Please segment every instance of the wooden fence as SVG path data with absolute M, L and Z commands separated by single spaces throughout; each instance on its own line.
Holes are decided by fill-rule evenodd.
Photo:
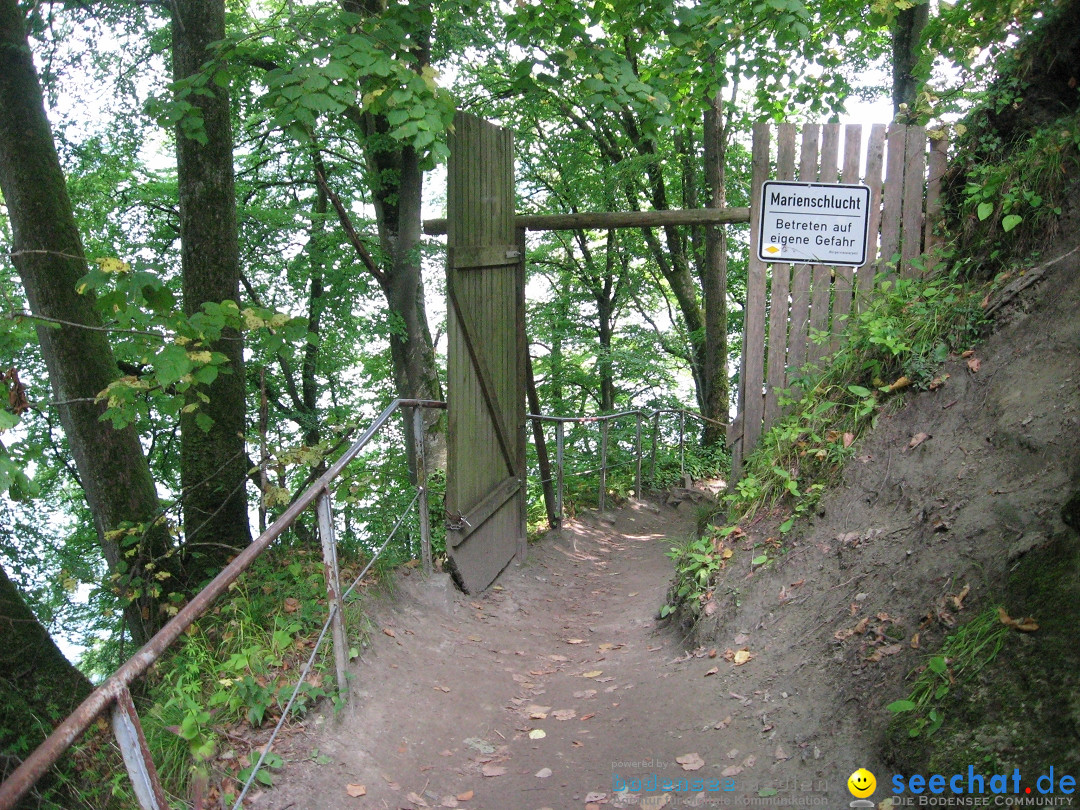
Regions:
M 928 139 L 925 127 L 871 125 L 863 162 L 863 127 L 859 125 L 804 125 L 799 148 L 795 124 L 777 125 L 775 153 L 771 147 L 774 126 L 764 122 L 753 127 L 750 252 L 737 418 L 728 430 L 728 443 L 732 450 L 732 480 L 739 478 L 742 460 L 781 415 L 780 392 L 789 387 L 792 373 L 819 361 L 837 347 L 847 320 L 872 293 L 876 274 L 884 271 L 912 275 L 935 260 L 931 251 L 939 239 L 933 230 L 940 210 L 940 181 L 946 166 L 946 140 Z M 762 184 L 768 179 L 829 183 L 864 183 L 870 188 L 867 263 L 860 268 L 762 262 L 756 257 Z

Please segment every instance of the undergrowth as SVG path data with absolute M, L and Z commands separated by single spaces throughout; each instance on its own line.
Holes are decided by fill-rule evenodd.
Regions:
M 887 706 L 888 710 L 898 716 L 898 721 L 906 724 L 908 737 L 930 736 L 938 731 L 945 719 L 942 707 L 952 689 L 967 682 L 997 657 L 1010 630 L 1000 619 L 998 607 L 990 607 L 946 638 L 939 653 L 930 657 L 927 661 L 913 672 L 915 678 L 908 698 L 895 701 Z
M 932 390 L 945 382 L 939 368 L 950 355 L 969 349 L 976 342 L 983 320 L 978 293 L 951 274 L 943 273 L 928 279 L 879 276 L 873 297 L 865 308 L 852 317 L 841 347 L 814 367 L 805 368 L 781 399 L 787 413 L 761 440 L 756 450 L 744 459 L 742 476 L 717 509 L 699 522 L 698 536 L 670 551 L 677 573 L 661 617 L 680 611 L 691 622 L 709 602 L 720 571 L 739 559 L 734 541 L 746 535 L 744 528 L 761 509 L 779 509 L 785 517 L 778 529 L 780 536 L 760 541 L 751 549 L 750 569 L 766 565 L 784 550 L 782 539 L 802 517 L 811 512 L 824 491 L 838 479 L 845 462 L 855 454 L 856 443 L 883 409 L 895 406 L 904 391 Z

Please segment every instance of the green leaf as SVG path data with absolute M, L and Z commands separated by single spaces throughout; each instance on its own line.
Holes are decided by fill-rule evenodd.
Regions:
M 164 387 L 172 385 L 192 370 L 193 364 L 185 348 L 176 344 L 170 344 L 161 351 L 155 360 L 155 365 L 159 383 Z
M 208 432 L 214 424 L 213 418 L 202 412 L 195 413 L 195 420 L 198 427 L 204 432 Z
M 947 662 L 944 656 L 939 655 L 931 658 L 928 664 L 929 668 L 934 672 L 938 674 L 945 674 L 947 667 Z
M 994 204 L 990 202 L 982 202 L 978 207 L 977 214 L 980 221 L 985 221 L 993 212 L 994 208 Z
M 762 798 L 771 797 L 777 795 L 778 791 L 776 788 L 766 787 L 759 790 L 757 795 Z
M 862 386 L 852 384 L 847 386 L 847 389 L 853 394 L 859 397 L 863 398 L 872 397 L 872 391 Z
M 1002 227 L 1005 232 L 1009 232 L 1022 222 L 1023 218 L 1020 216 L 1015 214 L 1011 214 L 1004 217 L 1002 221 Z
M 752 565 L 764 565 L 769 559 L 767 555 L 760 555 L 752 558 Z
M 903 699 L 892 702 L 886 707 L 888 711 L 895 713 L 902 713 L 912 711 L 917 708 L 917 704 L 910 700 Z

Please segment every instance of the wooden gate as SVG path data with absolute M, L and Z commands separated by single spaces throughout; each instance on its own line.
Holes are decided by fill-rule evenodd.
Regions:
M 484 590 L 516 555 L 525 555 L 525 340 L 524 259 L 515 232 L 512 139 L 510 132 L 468 114 L 457 113 L 449 142 L 447 243 L 448 351 L 447 556 L 456 582 L 467 594 Z
M 789 386 L 789 374 L 817 361 L 836 348 L 846 321 L 873 290 L 875 274 L 893 265 L 904 276 L 918 273 L 922 254 L 927 266 L 935 260 L 931 252 L 938 239 L 933 229 L 940 210 L 940 181 L 946 167 L 945 139 L 929 139 L 924 127 L 871 125 L 865 156 L 865 171 L 861 171 L 862 125 L 846 125 L 841 151 L 841 124 L 804 125 L 796 172 L 797 131 L 794 124 L 778 125 L 775 173 L 771 169 L 771 124 L 756 124 L 753 135 L 750 252 L 737 418 L 729 430 L 728 439 L 732 452 L 732 479 L 738 479 L 742 458 L 754 449 L 762 433 L 770 428 L 782 413 L 777 393 Z M 762 185 L 772 174 L 776 179 L 828 183 L 864 183 L 871 189 L 867 263 L 859 268 L 763 263 L 756 253 Z

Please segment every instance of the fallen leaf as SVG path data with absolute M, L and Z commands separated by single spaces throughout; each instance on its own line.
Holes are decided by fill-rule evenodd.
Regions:
M 708 657 L 709 658 L 711 659 L 717 657 L 718 653 L 717 649 L 713 648 L 709 650 Z
M 925 432 L 919 432 L 912 437 L 907 446 L 907 449 L 913 449 L 933 437 Z
M 1034 632 L 1038 630 L 1039 626 L 1036 620 L 1031 617 L 1026 617 L 1022 619 L 1014 619 L 1010 617 L 1003 607 L 998 607 L 999 620 L 1008 627 L 1024 632 Z
M 478 636 L 473 635 L 469 635 L 471 636 L 468 636 L 468 640 L 474 642 L 482 642 L 482 638 Z
M 506 769 L 507 768 L 489 763 L 482 765 L 481 772 L 484 777 L 495 777 L 503 775 L 506 773 Z
M 719 668 L 715 666 L 705 672 L 704 677 L 708 677 L 713 675 L 718 674 Z
M 743 760 L 742 765 L 746 768 L 752 768 L 756 763 L 756 756 L 750 755 Z
M 436 685 L 432 687 L 437 690 L 448 694 L 451 690 L 447 687 L 442 685 Z
M 565 656 L 556 654 L 547 656 L 549 660 L 557 662 L 568 662 L 570 659 Z
M 553 717 L 559 721 L 564 721 L 572 719 L 576 716 L 576 710 L 572 709 L 562 709 L 553 711 Z
M 684 771 L 693 771 L 698 770 L 704 766 L 705 762 L 698 752 L 692 753 L 676 757 L 676 762 L 679 763 Z
M 597 694 L 597 690 L 593 689 L 578 691 L 573 693 L 573 697 L 579 699 L 587 699 L 592 697 Z
M 360 797 L 366 795 L 366 786 L 362 784 L 346 784 L 346 790 L 347 794 L 352 797 Z
M 845 432 L 843 435 L 843 448 L 849 448 L 853 442 L 855 437 L 853 433 L 849 432 Z
M 907 376 L 902 376 L 889 386 L 888 391 L 893 392 L 903 389 L 911 385 L 911 381 Z
M 930 390 L 935 390 L 943 386 L 949 378 L 950 374 L 943 374 L 943 375 L 936 377 L 929 383 L 928 388 Z
M 957 610 L 961 610 L 963 601 L 970 592 L 970 586 L 966 584 L 957 595 L 950 598 L 954 606 Z
M 612 651 L 620 648 L 624 645 L 620 643 L 602 643 L 598 645 L 598 650 L 602 652 Z
M 533 729 L 528 732 L 528 738 L 535 740 L 542 739 L 546 737 L 546 732 L 542 729 Z
M 292 613 L 297 611 L 300 607 L 300 603 L 298 599 L 294 597 L 287 597 L 284 601 L 283 608 L 286 613 Z
M 967 366 L 972 373 L 977 373 L 980 369 L 981 364 L 981 360 L 976 357 L 972 357 L 967 360 Z
M 547 713 L 543 712 L 534 712 L 529 714 L 529 719 L 542 720 L 547 718 Z
M 746 649 L 742 649 L 735 652 L 733 659 L 735 665 L 739 666 L 745 664 L 755 656 Z
M 584 643 L 584 639 L 574 638 L 569 639 L 565 639 L 565 643 L 573 645 L 576 645 Z
M 740 752 L 739 749 L 732 749 L 725 754 L 728 759 L 736 759 Z
M 910 645 L 912 649 L 919 649 L 920 643 L 920 633 L 916 633 L 911 637 Z
M 457 801 L 467 801 L 471 800 L 474 796 L 474 790 L 469 790 L 462 793 L 456 795 Z
M 790 755 L 786 753 L 782 746 L 778 745 L 774 753 L 774 758 L 778 761 L 784 761 L 790 759 Z
M 600 802 L 604 801 L 607 797 L 607 793 L 593 791 L 587 794 L 585 798 L 585 802 L 589 803 Z
M 838 641 L 844 641 L 854 635 L 855 633 L 854 629 L 848 628 L 841 628 L 834 633 L 834 639 Z
M 898 643 L 888 645 L 880 648 L 879 651 L 883 656 L 888 656 L 898 654 L 902 649 L 902 645 Z
M 535 775 L 536 778 L 547 778 L 551 776 L 553 772 L 551 768 L 545 767 L 538 771 Z
M 721 730 L 725 728 L 730 725 L 733 719 L 731 715 L 725 716 L 725 718 L 714 725 L 714 729 Z
M 852 631 L 856 634 L 861 635 L 865 633 L 867 629 L 869 621 L 869 617 L 863 617 L 856 625 Z
M 452 808 L 458 807 L 458 801 L 454 795 L 448 795 L 441 798 L 440 805 L 441 807 Z
M 582 677 L 587 678 L 596 678 L 602 674 L 602 670 L 594 670 L 588 672 L 582 673 Z
M 411 792 L 406 796 L 406 800 L 418 806 L 423 807 L 427 807 L 429 806 L 427 802 L 415 792 Z
M 975 353 L 973 349 L 962 351 L 961 356 L 962 359 L 966 359 L 972 357 Z
M 726 777 L 735 776 L 739 774 L 744 770 L 742 766 L 735 765 L 737 766 L 730 766 L 724 769 L 721 775 Z
M 389 628 L 383 628 L 383 633 L 389 637 L 396 638 L 396 633 L 393 629 Z
M 580 719 L 583 721 L 585 721 L 595 717 L 595 713 L 590 713 L 583 715 Z
M 703 609 L 704 616 L 711 616 L 715 614 L 718 609 L 718 604 L 713 600 L 709 600 L 705 605 Z

